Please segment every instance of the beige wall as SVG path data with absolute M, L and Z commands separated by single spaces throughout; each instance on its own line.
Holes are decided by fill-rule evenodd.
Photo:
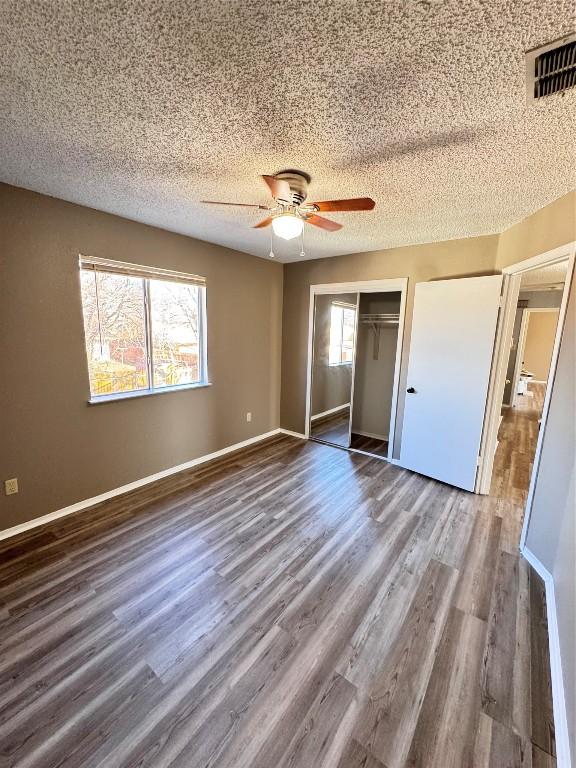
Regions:
M 506 381 L 503 399 L 504 404 L 510 405 L 512 398 L 512 381 L 514 376 L 523 312 L 523 308 L 559 308 L 562 300 L 563 291 L 559 290 L 554 290 L 550 291 L 521 291 L 519 295 L 519 303 L 513 330 L 512 344 L 507 368 Z
M 498 239 L 496 235 L 483 237 L 336 257 L 285 265 L 282 355 L 282 392 L 281 423 L 283 427 L 299 432 L 304 432 L 305 414 L 309 297 L 309 288 L 311 284 L 409 277 L 406 313 L 406 321 L 401 370 L 398 426 L 401 428 L 414 290 L 415 283 L 419 281 L 493 273 Z
M 0 480 L 18 476 L 21 493 L 8 497 L 0 493 L 0 529 L 6 528 L 273 429 L 279 426 L 282 265 L 16 188 L 0 185 L 0 447 Z M 213 386 L 88 406 L 89 385 L 84 343 L 78 267 L 78 253 L 201 274 L 207 278 L 209 374 Z M 252 423 L 246 423 L 246 411 L 253 413 Z
M 535 381 L 547 381 L 558 321 L 558 311 L 530 312 L 528 322 L 523 358 L 523 367 L 534 375 Z
M 573 191 L 553 202 L 499 235 L 495 266 L 497 270 L 561 246 L 576 239 L 576 191 Z

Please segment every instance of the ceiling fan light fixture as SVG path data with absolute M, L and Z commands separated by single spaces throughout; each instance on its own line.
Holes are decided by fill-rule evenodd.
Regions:
M 291 213 L 284 213 L 273 218 L 272 223 L 274 234 L 283 239 L 290 240 L 299 236 L 303 232 L 304 221 L 299 217 Z

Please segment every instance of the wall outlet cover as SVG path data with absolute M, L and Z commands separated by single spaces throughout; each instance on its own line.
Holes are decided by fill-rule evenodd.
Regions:
M 18 488 L 18 478 L 13 478 L 11 479 L 5 480 L 4 485 L 5 489 L 5 493 L 7 496 L 10 495 L 17 494 L 19 489 Z

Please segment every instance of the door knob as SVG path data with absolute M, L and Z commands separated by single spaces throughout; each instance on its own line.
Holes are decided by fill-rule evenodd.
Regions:
M 414 387 L 409 387 L 406 391 L 411 394 L 416 393 L 416 391 Z

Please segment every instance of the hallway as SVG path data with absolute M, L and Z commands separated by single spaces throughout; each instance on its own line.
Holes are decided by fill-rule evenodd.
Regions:
M 500 497 L 521 506 L 525 504 L 528 492 L 531 471 L 537 443 L 540 419 L 543 407 L 546 385 L 542 383 L 530 383 L 528 387 L 528 395 L 518 396 L 516 408 L 503 408 L 503 416 L 499 432 L 499 443 L 494 462 L 493 479 L 491 487 L 491 495 Z

